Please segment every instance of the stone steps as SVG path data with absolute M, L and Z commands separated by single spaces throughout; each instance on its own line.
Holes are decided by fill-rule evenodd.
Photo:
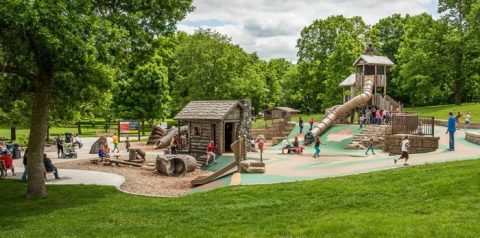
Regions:
M 391 128 L 386 125 L 371 125 L 363 127 L 361 132 L 354 136 L 351 143 L 346 146 L 346 149 L 366 149 L 371 138 L 373 140 L 374 149 L 383 149 L 385 146 L 386 135 L 391 133 Z

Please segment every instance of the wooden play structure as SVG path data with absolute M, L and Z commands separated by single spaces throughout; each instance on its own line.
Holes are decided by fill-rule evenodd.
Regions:
M 156 160 L 155 165 L 156 170 L 160 173 L 169 176 L 173 176 L 175 177 L 184 176 L 186 173 L 194 171 L 196 169 L 197 163 L 195 157 L 187 155 L 175 154 L 173 155 L 165 155 L 157 156 Z
M 343 105 L 339 105 L 329 112 L 321 122 L 315 125 L 314 129 L 305 135 L 305 143 L 309 144 L 314 142 L 315 138 L 319 136 L 323 133 L 337 120 L 341 119 L 346 115 L 352 115 L 352 112 L 362 107 L 371 106 L 375 106 L 380 109 L 386 110 L 391 112 L 401 110 L 401 105 L 387 95 L 387 68 L 394 65 L 394 63 L 386 57 L 373 55 L 373 51 L 368 49 L 365 55 L 361 55 L 354 63 L 355 71 L 355 76 L 353 86 L 352 84 L 353 76 L 351 75 L 343 82 L 339 86 L 350 88 L 351 94 L 344 97 L 345 101 Z
M 196 178 L 191 182 L 193 186 L 201 185 L 205 184 L 217 179 L 236 172 L 243 173 L 265 173 L 265 165 L 263 162 L 251 161 L 246 160 L 247 150 L 247 141 L 244 137 L 240 137 L 230 145 L 234 153 L 234 161 L 223 168 L 208 176 L 201 176 Z
M 231 143 L 239 136 L 249 136 L 251 124 L 251 119 L 250 102 L 247 100 L 214 100 L 210 101 L 193 101 L 186 105 L 174 118 L 181 125 L 185 125 L 188 130 L 188 145 L 186 149 L 188 154 L 198 157 L 203 154 L 210 141 L 214 141 L 216 148 L 216 154 L 220 155 L 226 152 L 232 152 Z

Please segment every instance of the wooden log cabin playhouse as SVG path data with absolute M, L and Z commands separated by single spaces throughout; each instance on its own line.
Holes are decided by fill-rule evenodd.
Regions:
M 188 153 L 197 156 L 204 155 L 207 147 L 210 141 L 214 141 L 216 148 L 216 154 L 220 155 L 226 152 L 231 152 L 230 145 L 240 136 L 244 136 L 249 137 L 251 126 L 251 104 L 249 100 L 214 100 L 210 101 L 192 101 L 185 106 L 174 118 L 181 125 L 188 125 Z

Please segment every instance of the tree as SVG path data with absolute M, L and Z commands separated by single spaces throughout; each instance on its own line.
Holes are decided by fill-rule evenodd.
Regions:
M 264 78 L 259 75 L 257 65 L 259 61 L 258 57 L 254 54 L 248 54 L 237 45 L 233 45 L 228 37 L 208 29 L 200 29 L 186 39 L 176 50 L 174 67 L 175 73 L 175 84 L 173 90 L 173 98 L 176 98 L 172 103 L 174 111 L 177 112 L 190 101 L 197 100 L 251 99 L 254 112 L 257 112 L 264 103 L 267 97 L 267 92 Z
M 448 53 L 451 57 L 453 61 L 453 66 L 455 71 L 454 80 L 454 86 L 455 102 L 458 106 L 462 101 L 462 96 L 465 92 L 467 81 L 475 76 L 476 72 L 470 67 L 473 60 L 477 60 L 478 54 L 470 54 L 468 46 L 475 45 L 472 40 L 476 41 L 479 37 L 471 38 L 467 37 L 475 26 L 470 22 L 472 13 L 472 9 L 476 6 L 478 6 L 478 1 L 474 0 L 439 0 L 439 13 L 444 13 L 442 19 L 446 21 L 450 28 L 445 37 L 445 45 Z
M 451 78 L 449 71 L 444 62 L 448 61 L 448 56 L 443 53 L 444 48 L 443 35 L 446 31 L 446 26 L 439 21 L 435 21 L 431 15 L 425 14 L 408 18 L 405 28 L 405 32 L 399 50 L 397 57 L 399 72 L 399 77 L 394 80 L 398 86 L 401 94 L 407 97 L 412 105 L 422 105 L 431 103 L 448 94 L 449 89 L 447 84 Z
M 365 39 L 368 34 L 368 29 L 361 17 L 346 18 L 342 16 L 333 16 L 323 20 L 316 20 L 310 25 L 306 27 L 302 30 L 300 39 L 297 42 L 299 62 L 299 67 L 300 79 L 303 86 L 300 93 L 304 95 L 304 103 L 303 110 L 310 111 L 310 110 L 319 111 L 334 104 L 341 102 L 341 96 L 338 84 L 353 71 L 352 64 L 356 57 L 358 57 L 363 47 L 369 39 Z M 349 52 L 341 52 L 345 50 Z
M 264 109 L 269 108 L 274 106 L 278 106 L 282 97 L 282 92 L 284 89 L 281 85 L 281 80 L 285 73 L 292 67 L 292 63 L 282 58 L 278 58 L 276 59 L 272 59 L 268 61 L 259 61 L 257 64 L 257 72 L 261 77 L 265 79 L 267 93 L 267 98 L 265 98 L 265 105 L 261 105 L 260 108 Z
M 126 55 L 141 54 L 149 49 L 154 36 L 173 31 L 178 20 L 183 19 L 186 13 L 192 9 L 191 0 L 169 1 L 89 1 L 85 0 L 71 1 L 25 1 L 5 0 L 0 7 L 0 67 L 3 73 L 16 75 L 30 81 L 33 88 L 29 144 L 29 179 L 27 187 L 27 199 L 47 196 L 43 174 L 43 156 L 49 111 L 52 101 L 57 95 L 53 95 L 55 86 L 75 85 L 80 81 L 88 85 L 94 85 L 106 79 L 97 76 L 108 66 L 122 65 Z M 60 85 L 59 77 L 64 77 L 65 81 Z
M 167 68 L 161 64 L 161 60 L 158 56 L 157 59 L 152 62 L 140 66 L 136 69 L 131 77 L 125 76 L 119 81 L 115 91 L 114 89 L 113 96 L 114 106 L 116 113 L 119 117 L 133 119 L 140 119 L 142 122 L 147 121 L 153 121 L 156 119 L 164 119 L 168 112 L 168 107 L 170 99 L 167 72 Z

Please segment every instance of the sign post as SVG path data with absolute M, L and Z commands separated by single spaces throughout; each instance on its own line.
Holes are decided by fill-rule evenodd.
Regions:
M 137 134 L 138 135 L 138 139 L 140 142 L 141 138 L 139 127 L 139 121 L 137 120 L 128 120 L 124 121 L 120 121 L 119 124 L 118 128 L 119 132 L 119 138 L 121 134 L 126 134 L 128 135 L 133 134 Z

